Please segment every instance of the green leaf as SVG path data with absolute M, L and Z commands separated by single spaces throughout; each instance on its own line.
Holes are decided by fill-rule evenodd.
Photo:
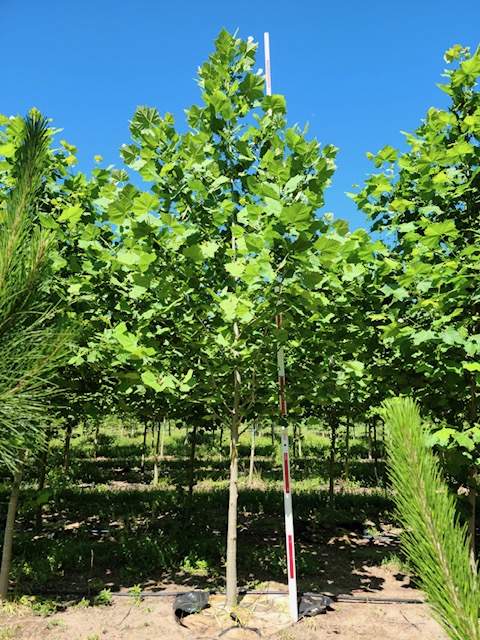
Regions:
M 58 229 L 59 227 L 58 223 L 56 222 L 54 218 L 50 215 L 39 213 L 38 215 L 40 222 L 42 226 L 43 227 L 47 229 Z
M 282 211 L 282 201 L 267 196 L 264 199 L 267 211 L 267 212 L 271 213 L 275 215 L 279 215 Z
M 387 145 L 382 149 L 378 152 L 374 159 L 374 163 L 375 167 L 379 168 L 384 163 L 393 163 L 397 161 L 398 155 L 398 151 L 391 146 Z
M 132 128 L 137 129 L 142 133 L 148 132 L 154 127 L 161 123 L 161 119 L 158 112 L 155 108 L 151 108 L 147 106 L 139 106 L 136 111 L 132 119 Z
M 145 192 L 135 198 L 133 202 L 132 210 L 134 214 L 138 216 L 149 212 L 150 211 L 158 211 L 159 205 L 159 201 L 158 197 L 149 193 Z
M 452 327 L 448 327 L 440 333 L 440 337 L 442 338 L 443 342 L 450 345 L 457 344 L 464 344 L 464 339 L 458 331 Z
M 245 266 L 246 266 L 244 262 L 236 261 L 224 265 L 227 272 L 236 277 L 241 277 L 243 274 L 245 270 Z
M 71 206 L 63 210 L 62 214 L 58 217 L 58 221 L 62 222 L 66 221 L 74 223 L 78 222 L 81 218 L 84 212 L 83 208 L 79 204 Z
M 421 330 L 414 333 L 412 337 L 413 344 L 417 346 L 425 342 L 428 342 L 433 340 L 438 341 L 438 334 L 431 330 Z
M 139 258 L 138 262 L 139 270 L 142 272 L 146 271 L 153 262 L 155 262 L 156 258 L 157 257 L 155 253 L 142 253 Z
M 208 241 L 201 244 L 201 249 L 202 253 L 205 258 L 210 258 L 214 257 L 214 256 L 218 250 L 220 245 L 217 242 L 213 241 Z
M 139 255 L 131 250 L 126 250 L 122 249 L 116 254 L 116 258 L 119 263 L 127 266 L 131 266 L 139 263 L 140 259 Z
M 458 236 L 458 231 L 455 226 L 455 223 L 451 220 L 448 220 L 440 222 L 436 222 L 428 224 L 425 230 L 425 236 L 438 237 L 445 235 L 454 238 Z
M 274 94 L 270 96 L 265 96 L 262 102 L 262 109 L 266 112 L 272 111 L 272 114 L 278 113 L 282 115 L 286 113 L 286 101 L 283 95 Z
M 231 320 L 235 318 L 237 306 L 239 301 L 237 297 L 233 295 L 229 295 L 231 296 L 221 299 L 220 306 L 223 311 L 225 315 L 227 320 Z
M 295 228 L 300 231 L 308 229 L 311 223 L 312 214 L 311 209 L 307 204 L 300 202 L 289 205 L 284 205 L 280 214 L 280 221 Z
M 142 382 L 147 386 L 153 389 L 154 391 L 159 392 L 163 390 L 162 385 L 158 382 L 157 378 L 153 372 L 149 371 L 143 371 L 141 375 Z
M 464 369 L 470 372 L 475 372 L 480 371 L 480 364 L 473 362 L 463 362 L 462 365 Z
M 16 148 L 13 143 L 9 142 L 8 143 L 2 144 L 0 146 L 0 156 L 2 156 L 6 158 L 9 158 L 14 156 L 16 152 Z
M 346 235 L 349 231 L 349 225 L 348 221 L 340 219 L 333 221 L 333 226 L 339 235 L 343 236 Z

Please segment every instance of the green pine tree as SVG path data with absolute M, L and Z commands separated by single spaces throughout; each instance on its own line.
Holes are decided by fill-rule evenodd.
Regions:
M 49 164 L 49 150 L 50 140 L 47 123 L 35 110 L 25 119 L 23 136 L 16 153 L 11 185 L 1 185 L 4 196 L 0 201 L 0 463 L 4 464 L 15 474 L 4 538 L 0 583 L 0 599 L 7 595 L 14 524 L 24 457 L 27 451 L 37 452 L 42 444 L 41 424 L 47 415 L 48 403 L 54 389 L 51 380 L 67 353 L 68 332 L 53 300 L 51 270 L 51 256 L 55 240 L 51 232 L 43 229 L 38 223 L 37 212 L 42 196 Z

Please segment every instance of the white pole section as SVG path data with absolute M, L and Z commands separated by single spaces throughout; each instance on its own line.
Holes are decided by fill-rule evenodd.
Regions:
M 271 87 L 271 79 L 270 56 L 270 48 L 269 33 L 265 31 L 264 36 L 265 63 L 266 81 L 266 96 L 272 96 Z
M 293 622 L 298 622 L 298 611 L 297 592 L 294 536 L 293 511 L 290 476 L 288 433 L 286 427 L 282 427 L 282 443 L 283 465 L 284 489 L 284 499 L 285 521 L 288 582 L 290 616 L 291 615 Z
M 283 475 L 284 481 L 284 500 L 286 543 L 287 567 L 290 615 L 294 623 L 298 621 L 298 610 L 295 559 L 294 536 L 293 509 L 291 491 L 288 434 L 287 429 L 283 425 L 282 432 Z M 286 420 L 287 410 L 285 395 L 285 374 L 284 351 L 283 346 L 278 346 L 277 357 L 279 384 L 279 401 L 282 420 Z M 266 95 L 272 95 L 271 86 L 271 74 L 269 33 L 264 33 L 265 62 L 266 76 Z M 282 319 L 279 313 L 276 318 L 277 328 L 281 330 Z

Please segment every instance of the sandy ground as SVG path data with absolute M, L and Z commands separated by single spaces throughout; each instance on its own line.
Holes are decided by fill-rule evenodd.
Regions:
M 382 640 L 447 640 L 447 635 L 431 617 L 427 605 L 402 603 L 382 604 L 375 602 L 373 598 L 422 599 L 422 593 L 409 585 L 408 578 L 388 568 L 365 566 L 358 570 L 364 584 L 363 588 L 352 590 L 348 594 L 372 598 L 372 602 L 335 602 L 327 613 L 304 619 L 292 625 L 280 610 L 276 617 L 273 604 L 261 629 L 250 617 L 244 624 L 245 629 L 238 627 L 233 620 L 220 621 L 214 605 L 198 616 L 190 616 L 184 620 L 191 628 L 181 626 L 175 616 L 173 609 L 174 596 L 147 597 L 138 603 L 127 597 L 112 596 L 110 605 L 84 608 L 68 605 L 64 610 L 47 617 L 32 614 L 28 609 L 13 611 L 4 606 L 0 620 L 0 640 L 99 640 L 103 638 L 110 640 L 173 640 L 177 639 L 206 640 L 214 638 L 245 640 L 262 637 L 280 640 L 318 640 L 336 638 L 347 640 L 369 639 Z M 267 590 L 287 589 L 285 584 L 268 583 Z M 381 584 L 381 589 L 369 590 L 370 583 Z M 179 585 L 173 585 L 169 591 L 180 591 Z M 257 614 L 259 606 L 253 605 Z M 262 596 L 263 603 L 269 596 Z

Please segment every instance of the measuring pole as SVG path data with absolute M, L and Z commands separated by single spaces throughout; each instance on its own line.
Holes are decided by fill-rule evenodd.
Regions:
M 294 537 L 293 511 L 290 476 L 289 447 L 287 427 L 282 425 L 282 450 L 284 490 L 284 500 L 286 543 L 287 567 L 290 615 L 295 623 L 298 619 L 298 611 Z M 279 403 L 282 420 L 285 424 L 287 414 L 287 410 L 285 394 L 285 374 L 284 347 L 280 345 L 277 352 L 277 358 L 279 382 Z M 271 96 L 271 78 L 269 33 L 264 33 L 265 62 L 266 78 L 266 95 Z M 281 329 L 282 322 L 281 313 L 276 316 L 277 328 Z

